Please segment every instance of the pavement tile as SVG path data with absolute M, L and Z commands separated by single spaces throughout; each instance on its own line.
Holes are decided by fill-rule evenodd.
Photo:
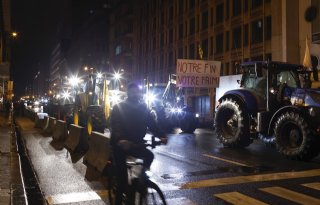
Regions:
M 16 143 L 16 139 L 14 133 L 12 132 L 12 128 L 9 123 L 7 118 L 5 118 L 4 113 L 0 111 L 0 205 L 8 205 L 12 204 L 13 205 L 17 204 L 22 205 L 26 204 L 25 199 L 25 195 L 24 191 L 20 172 L 19 157 L 17 150 Z

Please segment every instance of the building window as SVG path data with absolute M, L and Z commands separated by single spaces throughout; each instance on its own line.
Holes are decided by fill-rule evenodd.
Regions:
M 246 13 L 248 10 L 248 1 L 250 0 L 244 0 L 244 12 Z
M 173 66 L 175 64 L 173 62 L 175 61 L 173 60 L 174 58 L 173 52 L 170 52 L 168 57 L 169 59 L 169 66 Z
M 161 15 L 160 20 L 160 24 L 163 25 L 164 23 L 164 12 L 162 12 Z
M 248 24 L 245 24 L 244 27 L 243 43 L 243 46 L 248 46 L 249 40 L 249 28 Z
M 267 16 L 266 18 L 265 16 L 265 40 L 271 40 L 272 31 L 272 27 L 271 23 L 272 25 L 272 20 L 271 16 Z
M 195 33 L 195 18 L 191 18 L 189 22 L 189 34 L 192 35 Z
M 179 39 L 180 41 L 183 37 L 183 24 L 181 24 L 183 23 L 179 24 Z
M 216 6 L 216 24 L 221 23 L 223 22 L 224 18 L 224 4 L 222 3 Z
M 226 49 L 224 50 L 229 51 L 229 45 L 230 47 L 229 42 L 229 34 L 230 36 L 229 31 L 226 31 Z
M 202 45 L 201 45 L 203 52 L 203 59 L 207 59 L 208 57 L 208 39 L 204 39 L 203 41 L 202 39 Z
M 232 49 L 237 49 L 243 47 L 241 46 L 242 42 L 241 40 L 242 38 L 242 32 L 241 27 L 236 27 L 238 28 L 234 28 L 232 32 Z
M 234 18 L 235 16 L 239 16 L 241 14 L 242 10 L 242 1 L 240 0 L 233 0 L 233 6 L 232 4 L 233 10 L 232 9 L 233 13 Z
M 263 28 L 262 21 L 261 19 L 253 22 L 252 21 L 251 28 L 251 40 L 252 44 L 259 43 L 261 43 L 263 40 Z
M 260 6 L 262 6 L 263 2 L 263 0 L 251 0 L 251 9 L 254 9 Z
M 194 53 L 195 55 L 195 44 L 190 44 L 189 49 L 189 59 L 194 59 L 195 57 Z
M 214 19 L 214 15 L 213 8 L 211 8 L 210 11 L 210 26 L 213 26 Z
M 223 48 L 224 42 L 223 33 L 219 34 L 216 36 L 216 52 L 217 54 L 222 53 L 223 53 Z
M 204 30 L 208 28 L 208 11 L 206 11 L 202 13 L 202 29 Z
M 229 15 L 230 5 L 230 0 L 226 0 L 226 19 L 229 19 Z
M 172 5 L 169 9 L 169 21 L 172 21 L 173 19 L 173 9 Z
M 178 57 L 179 59 L 183 59 L 183 47 L 179 47 L 178 52 Z
M 160 56 L 160 69 L 163 69 L 164 67 L 164 57 L 162 53 Z
M 160 37 L 160 47 L 162 48 L 164 45 L 164 33 L 162 33 Z
M 189 0 L 189 9 L 194 9 L 195 7 L 195 0 Z
M 184 8 L 184 1 L 186 0 L 179 0 L 179 13 L 180 15 L 183 14 Z
M 173 29 L 170 29 L 169 34 L 169 43 L 172 43 L 173 41 Z

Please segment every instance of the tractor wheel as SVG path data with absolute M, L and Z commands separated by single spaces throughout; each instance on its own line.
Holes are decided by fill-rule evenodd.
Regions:
M 245 108 L 237 102 L 231 99 L 224 99 L 219 106 L 215 116 L 215 123 L 216 133 L 218 138 L 223 145 L 227 147 L 240 148 L 245 147 L 251 144 L 252 140 L 250 139 L 249 128 L 249 116 L 245 114 Z
M 179 122 L 179 126 L 183 132 L 192 134 L 195 130 L 197 127 L 197 119 L 193 116 L 191 115 L 193 114 L 186 114 L 185 116 L 181 118 Z
M 86 126 L 87 128 L 88 134 L 91 134 L 92 131 L 95 131 L 103 133 L 107 123 L 105 118 L 104 113 L 101 107 L 93 105 L 88 107 L 86 112 L 87 120 Z
M 319 151 L 319 140 L 315 136 L 311 135 L 310 129 L 306 120 L 300 113 L 296 112 L 286 112 L 279 117 L 275 125 L 274 131 L 276 138 L 276 144 L 278 149 L 280 153 L 291 159 L 302 160 L 308 160 L 318 155 Z

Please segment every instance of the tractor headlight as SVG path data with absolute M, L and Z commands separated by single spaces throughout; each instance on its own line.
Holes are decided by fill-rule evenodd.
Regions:
M 169 110 L 173 113 L 177 113 L 178 114 L 182 113 L 182 109 L 180 108 L 171 108 L 171 110 Z

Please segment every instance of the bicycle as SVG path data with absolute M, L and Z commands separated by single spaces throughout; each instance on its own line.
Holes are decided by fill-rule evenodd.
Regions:
M 133 175 L 133 167 L 140 166 L 140 169 L 143 164 L 143 160 L 127 161 L 128 178 L 129 186 L 129 192 L 124 198 L 124 203 L 131 202 L 132 204 L 143 205 L 153 204 L 156 205 L 165 205 L 167 204 L 163 193 L 157 184 L 150 179 L 145 171 L 144 172 L 142 168 L 136 176 Z M 114 165 L 110 159 L 108 166 L 107 176 L 108 186 L 107 186 L 110 204 L 113 205 L 114 203 L 114 198 L 116 191 L 117 185 L 115 173 L 115 169 Z M 155 136 L 151 136 L 151 144 L 146 143 L 146 147 L 151 147 L 153 150 L 156 146 L 161 145 L 161 141 L 156 141 Z

